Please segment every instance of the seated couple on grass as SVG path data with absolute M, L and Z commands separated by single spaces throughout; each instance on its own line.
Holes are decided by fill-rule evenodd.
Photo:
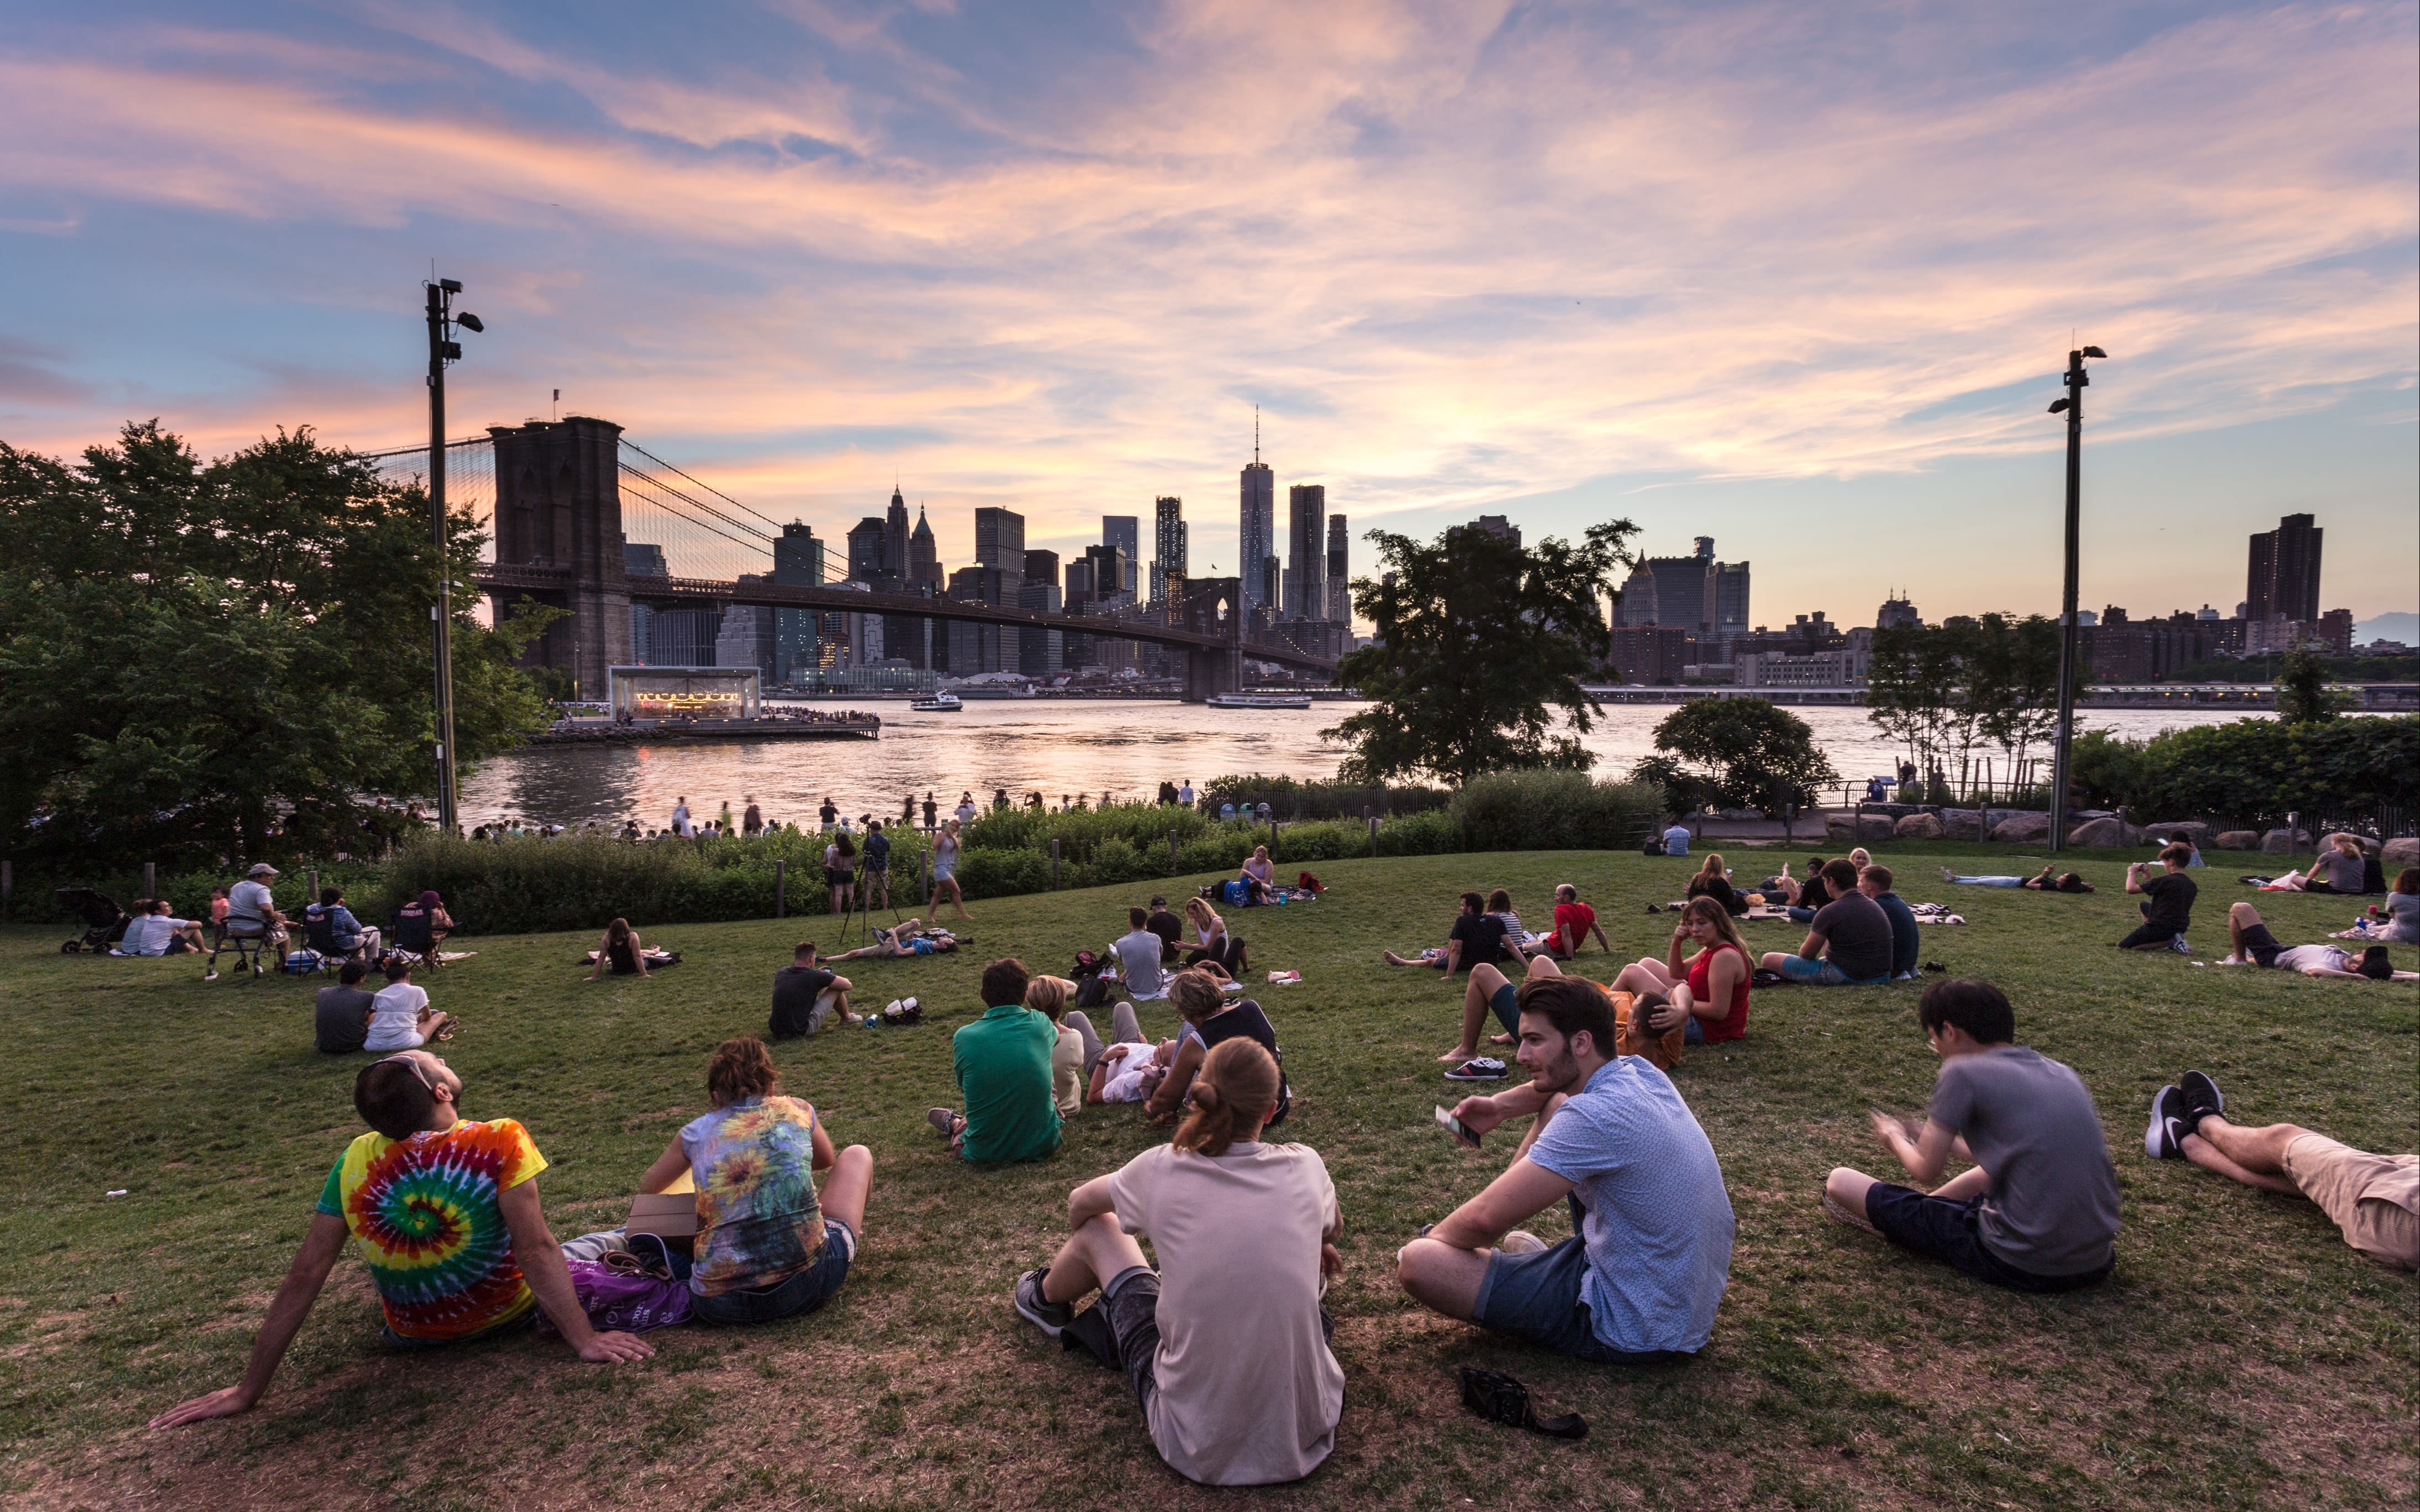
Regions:
M 1259 1136 L 1284 1093 L 1276 1058 L 1250 1038 L 1230 1038 L 1216 1044 L 1199 1065 L 1190 1111 L 1170 1143 L 1148 1149 L 1117 1170 L 1076 1187 L 1066 1208 L 1070 1236 L 1045 1265 L 1020 1274 L 1011 1292 L 1016 1312 L 1050 1338 L 1071 1334 L 1103 1365 L 1122 1371 L 1138 1397 L 1152 1443 L 1164 1461 L 1187 1478 L 1208 1485 L 1263 1485 L 1300 1479 L 1330 1454 L 1342 1406 L 1343 1374 L 1327 1344 L 1333 1324 L 1320 1303 L 1328 1279 L 1341 1273 L 1341 1211 L 1323 1161 L 1309 1146 L 1264 1143 Z M 1135 1238 L 1148 1237 L 1159 1262 L 1156 1271 Z M 1076 1305 L 1096 1291 L 1099 1300 L 1079 1313 Z
M 1438 1313 L 1588 1361 L 1642 1365 L 1684 1357 L 1705 1346 L 1726 1285 L 1736 1226 L 1715 1153 L 1672 1082 L 1644 1057 L 1615 1054 L 1618 1031 L 1611 998 L 1596 983 L 1559 975 L 1533 976 L 1518 988 L 1518 1061 L 1532 1079 L 1507 1091 L 1464 1099 L 1451 1113 L 1478 1139 L 1512 1117 L 1536 1117 L 1504 1174 L 1398 1252 L 1398 1282 L 1411 1297 Z M 1518 1226 L 1560 1203 L 1569 1207 L 1575 1234 L 1551 1246 Z
M 1708 853 L 1698 873 L 1691 878 L 1684 890 L 1684 898 L 1709 897 L 1734 917 L 1745 915 L 1751 907 L 1745 893 L 1734 888 L 1723 857 L 1719 853 Z
M 1461 893 L 1460 910 L 1444 947 L 1424 949 L 1418 957 L 1403 957 L 1390 949 L 1381 952 L 1388 964 L 1439 969 L 1450 974 L 1468 970 L 1478 965 L 1500 966 L 1508 963 L 1518 966 L 1526 958 L 1508 891 L 1497 888 L 1490 899 L 1474 890 Z M 1514 921 L 1508 928 L 1508 916 Z
M 2339 835 L 2324 849 L 2306 872 L 2291 871 L 2264 884 L 2263 890 L 2300 891 L 2361 895 L 2372 890 L 2366 880 L 2371 864 L 2360 841 L 2350 835 Z
M 2146 1150 L 2154 1159 L 2182 1159 L 2252 1187 L 2311 1200 L 2337 1227 L 2347 1244 L 2371 1260 L 2406 1270 L 2420 1269 L 2420 1156 L 2379 1154 L 2357 1149 L 2299 1126 L 2280 1123 L 2257 1128 L 2234 1125 L 2224 1117 L 2225 1099 L 2213 1080 L 2199 1071 L 2187 1071 L 2179 1085 L 2164 1086 L 2154 1097 Z
M 1026 1003 L 1033 975 L 1016 958 L 1001 958 L 985 966 L 980 988 L 985 1011 L 980 1018 L 956 1029 L 952 1041 L 953 1073 L 964 1100 L 964 1111 L 944 1106 L 928 1109 L 927 1121 L 949 1141 L 952 1151 L 971 1164 L 989 1165 L 1047 1158 L 1062 1142 L 1063 1119 L 1055 1090 L 1053 1060 L 1061 1037 L 1061 1026 Z
M 1785 860 L 1779 874 L 1768 879 L 1763 890 L 1771 899 L 1778 896 L 1792 922 L 1809 923 L 1814 915 L 1839 894 L 1825 878 L 1828 863 L 1820 856 L 1809 856 L 1804 882 L 1791 877 L 1792 863 Z M 1856 873 L 1872 861 L 1865 848 L 1857 847 L 1844 858 Z
M 2228 919 L 2231 950 L 2221 965 L 2248 964 L 2321 978 L 2403 981 L 2420 980 L 2420 973 L 2395 970 L 2389 948 L 2382 944 L 2369 945 L 2357 955 L 2327 943 L 2283 947 L 2250 903 L 2237 903 L 2229 907 Z
M 366 1050 L 380 1054 L 417 1049 L 427 1043 L 453 1038 L 457 1023 L 449 1014 L 430 1009 L 427 994 L 410 980 L 411 964 L 400 959 L 390 962 L 384 971 L 386 985 L 374 994 L 361 986 L 368 972 L 363 961 L 349 961 L 340 968 L 338 984 L 318 989 L 314 1001 L 315 1048 L 322 1053 L 346 1054 Z
M 1847 1166 L 1830 1172 L 1821 1204 L 1827 1215 L 1987 1283 L 2024 1292 L 2059 1292 L 2095 1284 L 2110 1274 L 2120 1223 L 2118 1183 L 2092 1098 L 2072 1070 L 2016 1042 L 2013 1008 L 1998 988 L 1981 980 L 1955 979 L 1932 982 L 1919 1001 L 1918 1021 L 1941 1064 L 1925 1120 L 1871 1114 L 1873 1132 L 1906 1169 L 1915 1186 L 1887 1183 Z M 1974 1163 L 1968 1171 L 1934 1186 L 1952 1156 Z
M 1851 859 L 1841 858 L 1828 862 L 1820 874 L 1830 899 L 1808 921 L 1809 932 L 1797 952 L 1766 952 L 1760 964 L 1792 981 L 1812 985 L 1872 985 L 1915 974 L 1922 944 L 1912 909 L 1890 889 L 1894 878 L 1886 867 L 1868 863 L 1861 872 Z
M 1448 1080 L 1466 1082 L 1500 1080 L 1509 1074 L 1504 1060 L 1478 1053 L 1479 1039 L 1491 1011 L 1506 1031 L 1492 1037 L 1495 1044 L 1514 1044 L 1519 1033 L 1519 994 L 1535 982 L 1559 980 L 1575 981 L 1605 997 L 1616 1026 L 1612 1047 L 1616 1055 L 1643 1057 L 1664 1072 L 1677 1067 L 1688 1041 L 1684 1025 L 1697 1016 L 1686 982 L 1668 988 L 1651 982 L 1614 989 L 1584 978 L 1567 977 L 1554 961 L 1542 953 L 1528 960 L 1523 983 L 1517 986 L 1494 966 L 1473 966 L 1463 1004 L 1461 1043 L 1436 1059 L 1452 1063 L 1444 1074 Z

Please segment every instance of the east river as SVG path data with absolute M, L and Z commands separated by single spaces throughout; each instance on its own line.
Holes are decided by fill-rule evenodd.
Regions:
M 675 802 L 685 796 L 701 821 L 728 802 L 737 813 L 752 798 L 768 817 L 811 826 L 826 795 L 848 814 L 897 815 L 904 796 L 933 792 L 945 810 L 967 790 L 985 800 L 999 787 L 1019 796 L 1039 790 L 1054 810 L 1065 795 L 1149 800 L 1160 784 L 1244 773 L 1328 779 L 1345 752 L 1318 734 L 1361 704 L 1333 701 L 1303 710 L 1221 711 L 1167 701 L 1033 700 L 970 702 L 956 713 L 915 713 L 904 702 L 863 704 L 883 717 L 880 738 L 537 747 L 491 762 L 463 784 L 464 823 L 473 825 L 513 817 L 565 826 L 638 819 L 644 826 L 663 827 Z M 1901 751 L 1872 726 L 1862 708 L 1796 708 L 1845 779 L 1895 771 Z M 1652 732 L 1671 705 L 1609 705 L 1585 744 L 1597 755 L 1599 774 L 1620 776 L 1652 749 Z M 2242 715 L 2180 710 L 2089 710 L 2082 726 L 2135 736 Z

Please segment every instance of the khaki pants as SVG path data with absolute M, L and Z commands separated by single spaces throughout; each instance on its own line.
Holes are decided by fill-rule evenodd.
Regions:
M 2347 1243 L 2372 1259 L 2407 1269 L 2420 1269 L 2420 1156 L 2377 1154 L 2355 1149 L 2319 1134 L 2305 1133 L 2288 1143 L 2283 1162 L 2288 1177 L 2337 1225 Z

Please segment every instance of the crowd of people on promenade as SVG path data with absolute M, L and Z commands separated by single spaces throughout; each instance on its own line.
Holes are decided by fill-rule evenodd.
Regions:
M 1441 944 L 1386 952 L 1386 964 L 1461 979 L 1457 1042 L 1437 1058 L 1455 1083 L 1501 1083 L 1438 1114 L 1450 1137 L 1476 1150 L 1507 1123 L 1527 1121 L 1477 1192 L 1393 1250 L 1392 1280 L 1413 1303 L 1479 1331 L 1595 1365 L 1645 1365 L 1682 1361 L 1706 1348 L 1742 1235 L 1720 1160 L 1684 1093 L 1689 1051 L 1747 1040 L 1759 992 L 1810 985 L 1888 990 L 1914 980 L 1916 1029 L 1938 1059 L 1921 1116 L 1874 1111 L 1875 1141 L 1899 1168 L 1826 1174 L 1809 1203 L 1850 1230 L 2003 1289 L 2049 1295 L 2094 1287 L 2114 1270 L 2122 1217 L 2120 1186 L 2092 1095 L 2072 1069 L 2020 1041 L 2017 1007 L 2000 986 L 1946 973 L 1925 980 L 1916 910 L 1888 866 L 1862 851 L 1816 863 L 1804 878 L 1735 879 L 1719 856 L 1699 857 L 1660 953 L 1623 959 L 1576 882 L 1565 882 L 1525 925 L 1510 888 L 1461 892 Z M 1156 1454 L 1182 1475 L 1212 1486 L 1295 1481 L 1317 1469 L 1335 1446 L 1346 1375 L 1333 1350 L 1326 1288 L 1342 1272 L 1344 1212 L 1320 1153 L 1270 1136 L 1294 1114 L 1280 1027 L 1242 980 L 1249 955 L 1208 897 L 1139 902 L 1105 924 L 1072 977 L 1042 973 L 1011 956 L 988 960 L 949 1050 L 954 1098 L 926 1115 L 940 1159 L 980 1169 L 1057 1156 L 1070 1121 L 1134 1103 L 1141 1123 L 1170 1131 L 1066 1198 L 1066 1236 L 1016 1275 L 1004 1301 L 1026 1325 L 1123 1376 Z M 584 1362 L 641 1360 L 649 1327 L 748 1326 L 815 1311 L 842 1290 L 866 1242 L 876 1160 L 866 1144 L 840 1145 L 814 1103 L 784 1087 L 770 1046 L 852 1024 L 858 984 L 833 967 L 956 952 L 968 942 L 923 917 L 829 956 L 801 940 L 773 978 L 763 1036 L 735 1036 L 713 1048 L 705 1069 L 706 1109 L 632 1178 L 641 1196 L 689 1196 L 695 1232 L 683 1238 L 633 1223 L 558 1242 L 534 1180 L 547 1167 L 534 1135 L 511 1117 L 473 1119 L 460 1077 L 435 1047 L 456 1033 L 413 975 L 431 966 L 450 923 L 433 894 L 410 936 L 429 942 L 427 963 L 380 949 L 329 888 L 308 924 L 357 943 L 316 1004 L 318 1049 L 377 1056 L 353 1085 L 367 1131 L 335 1158 L 301 1251 L 278 1290 L 239 1382 L 168 1410 L 161 1427 L 244 1411 L 259 1401 L 349 1239 L 361 1240 L 381 1301 L 383 1338 L 402 1350 L 457 1343 L 542 1324 Z M 2420 1269 L 2420 1157 L 2376 1153 L 2288 1124 L 2232 1122 L 2211 1076 L 2195 1069 L 2154 1097 L 2144 1153 L 2309 1200 L 2346 1242 L 2382 1263 Z M 2252 903 L 2228 908 L 2229 962 L 2312 976 L 2420 980 L 2392 968 L 2385 944 L 2281 946 Z M 2129 867 L 2140 923 L 2122 949 L 2180 950 L 2196 899 L 2191 846 Z M 264 875 L 231 887 L 221 920 L 145 912 L 144 934 L 195 949 L 194 937 L 229 920 L 280 929 Z M 872 841 L 836 826 L 825 855 L 828 882 L 854 894 L 876 868 Z M 652 952 L 626 919 L 600 937 L 591 976 L 650 974 Z M 2420 869 L 2397 876 L 2382 918 L 2390 929 L 2420 924 Z M 1803 926 L 1793 950 L 1752 951 L 1744 922 Z M 866 1022 L 916 1023 L 922 1004 L 906 996 Z M 2087 892 L 2048 871 L 2017 886 Z M 1541 1237 L 1541 1215 L 1568 1214 L 1568 1237 Z M 449 1214 L 442 1234 L 423 1221 L 433 1196 Z M 1145 1029 L 1144 1013 L 1172 1013 L 1164 1037 Z

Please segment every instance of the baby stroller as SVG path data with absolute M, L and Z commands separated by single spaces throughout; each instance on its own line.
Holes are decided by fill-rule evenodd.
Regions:
M 111 898 L 86 887 L 64 887 L 54 893 L 61 905 L 83 919 L 87 927 L 82 936 L 62 942 L 61 953 L 71 954 L 85 952 L 104 954 L 123 938 L 130 918 Z

